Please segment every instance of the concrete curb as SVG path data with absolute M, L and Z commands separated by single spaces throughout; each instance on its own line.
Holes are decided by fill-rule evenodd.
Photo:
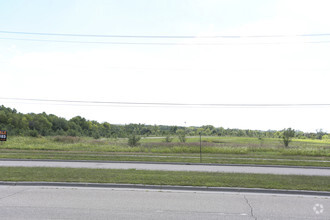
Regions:
M 248 164 L 227 164 L 207 163 L 195 163 L 175 162 L 158 162 L 138 161 L 112 161 L 92 160 L 60 160 L 56 159 L 52 160 L 48 159 L 19 159 L 1 158 L 0 161 L 34 161 L 55 162 L 76 162 L 97 163 L 126 163 L 147 164 L 162 164 L 183 165 L 194 165 L 215 166 L 225 166 L 256 167 L 265 167 L 286 168 L 293 168 L 314 169 L 330 169 L 330 167 L 326 167 L 306 166 L 298 166 L 278 165 L 268 165 Z
M 132 184 L 124 184 L 102 183 L 86 183 L 64 182 L 18 182 L 4 181 L 0 181 L 0 185 L 5 186 L 42 186 L 65 187 L 77 187 L 100 188 L 111 188 L 134 189 L 167 190 L 190 191 L 213 192 L 222 192 L 245 193 L 256 193 L 271 194 L 294 195 L 322 196 L 330 197 L 330 192 L 322 191 L 316 191 L 294 190 L 285 190 L 273 189 L 251 188 L 247 188 L 225 187 L 217 187 L 183 186 L 159 185 L 154 185 Z

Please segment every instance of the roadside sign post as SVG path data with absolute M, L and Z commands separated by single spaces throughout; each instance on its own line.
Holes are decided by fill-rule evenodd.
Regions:
M 5 130 L 0 130 L 0 141 L 2 145 L 3 143 L 3 142 L 7 140 L 7 131 Z
M 200 131 L 200 163 L 202 163 L 202 146 L 201 135 L 202 135 Z

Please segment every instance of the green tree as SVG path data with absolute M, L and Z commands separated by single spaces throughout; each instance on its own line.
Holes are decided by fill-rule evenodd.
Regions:
M 322 130 L 324 129 L 318 129 L 320 130 L 316 130 L 316 138 L 321 140 L 324 135 L 327 135 L 327 133 Z
M 79 116 L 77 116 L 69 120 L 69 122 L 73 122 L 80 127 L 80 134 L 83 135 L 88 135 L 89 124 L 88 123 L 86 119 Z M 79 129 L 78 127 L 77 129 Z
M 25 130 L 28 129 L 29 124 L 28 120 L 24 115 L 21 119 L 20 124 L 19 123 L 20 128 L 25 129 Z
M 178 128 L 178 126 L 171 126 L 170 129 L 170 133 L 175 134 L 177 132 Z
M 261 147 L 262 145 L 263 147 L 264 141 L 264 134 L 260 132 L 260 133 L 257 134 L 258 139 Z
M 129 135 L 128 140 L 128 144 L 131 148 L 132 147 L 139 145 L 139 142 L 140 140 L 142 138 L 134 133 L 130 135 Z
M 326 134 L 322 136 L 322 140 L 328 140 L 329 139 L 329 135 Z
M 52 125 L 52 123 L 48 121 L 48 119 L 42 114 L 34 114 L 32 115 L 32 119 L 33 120 L 29 121 L 29 126 L 31 130 L 37 130 L 41 135 L 45 136 L 50 129 L 51 129 Z
M 176 131 L 177 137 L 178 135 L 179 140 L 181 143 L 185 143 L 186 141 L 186 135 L 184 130 L 183 129 L 179 129 Z
M 288 128 L 289 129 L 284 129 L 282 132 L 282 140 L 285 147 L 288 147 L 290 142 L 292 141 L 292 139 L 295 135 L 295 131 L 294 129 Z
M 60 130 L 67 131 L 69 128 L 68 121 L 64 118 L 58 117 L 54 115 L 49 115 L 48 120 L 49 118 L 49 120 L 52 124 L 52 129 L 54 132 Z
M 7 116 L 4 110 L 2 111 L 0 111 L 0 124 L 7 124 L 8 117 Z
M 156 136 L 159 135 L 160 131 L 160 130 L 159 126 L 155 125 L 153 126 L 151 126 L 151 130 L 152 134 Z
M 141 135 L 148 136 L 152 134 L 152 132 L 149 127 L 145 126 L 144 126 L 141 131 Z
M 172 142 L 173 138 L 168 134 L 168 136 L 167 134 L 164 140 L 164 142 L 168 143 Z

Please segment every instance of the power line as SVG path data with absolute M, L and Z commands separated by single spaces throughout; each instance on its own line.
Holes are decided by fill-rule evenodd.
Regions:
M 148 106 L 155 107 L 203 107 L 226 108 L 248 108 L 250 107 L 259 108 L 284 107 L 282 108 L 311 107 L 330 107 L 330 104 L 322 103 L 308 103 L 286 104 L 281 103 L 273 104 L 269 104 L 271 103 L 265 104 L 247 104 L 243 103 L 239 104 L 217 103 L 175 103 L 153 102 L 129 102 L 97 101 L 91 101 L 69 100 L 45 99 L 39 99 L 17 98 L 6 98 L 0 97 L 0 99 L 5 100 L 25 101 L 42 102 L 55 103 L 78 104 L 82 104 L 97 105 L 95 106 L 102 105 L 124 106 L 135 107 L 150 107 Z
M 45 42 L 64 43 L 68 43 L 89 44 L 98 44 L 119 45 L 148 45 L 175 46 L 180 46 L 178 45 L 187 46 L 212 46 L 241 45 L 276 45 L 283 44 L 281 45 L 288 44 L 300 44 L 302 43 L 315 44 L 330 43 L 330 41 L 315 41 L 293 42 L 268 42 L 244 43 L 229 43 L 231 42 L 223 43 L 169 43 L 157 42 L 153 43 L 143 42 L 118 42 L 96 41 L 81 41 L 59 40 L 41 39 L 19 38 L 4 38 L 0 37 L 0 40 L 13 40 L 24 41 Z
M 45 42 L 65 43 L 70 43 L 89 44 L 100 44 L 119 45 L 163 45 L 167 46 L 174 45 L 215 45 L 213 44 L 204 44 L 198 43 L 200 44 L 192 43 L 164 43 L 158 42 L 160 43 L 154 42 L 156 43 L 140 42 L 117 42 L 97 41 L 80 41 L 60 40 L 39 39 L 21 38 L 0 38 L 0 39 L 5 40 L 13 40 L 26 41 Z
M 213 36 L 211 35 L 207 36 L 179 35 L 107 35 L 85 34 L 75 34 L 67 33 L 69 34 L 61 33 L 49 33 L 33 32 L 11 31 L 0 31 L 0 33 L 7 34 L 29 35 L 50 36 L 73 37 L 86 37 L 109 38 L 273 38 L 296 37 L 321 37 L 330 36 L 330 33 L 321 33 L 297 34 L 287 35 L 283 34 L 275 35 L 217 35 Z

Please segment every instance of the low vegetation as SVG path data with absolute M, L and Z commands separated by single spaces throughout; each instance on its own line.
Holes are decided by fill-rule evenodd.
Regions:
M 288 165 L 313 166 L 325 166 L 330 167 L 330 140 L 328 134 L 319 129 L 316 133 L 306 133 L 289 128 L 281 131 L 266 131 L 216 128 L 210 125 L 198 127 L 186 127 L 155 125 L 134 124 L 122 125 L 114 125 L 106 122 L 102 123 L 87 120 L 79 116 L 67 120 L 54 115 L 43 114 L 22 114 L 13 109 L 0 106 L 0 130 L 8 130 L 8 141 L 0 145 L 0 158 L 33 159 L 98 160 L 133 161 L 152 161 L 193 163 L 197 162 L 212 163 L 257 164 Z M 200 134 L 202 134 L 202 151 L 203 159 L 200 158 Z
M 303 190 L 326 191 L 330 191 L 330 177 L 314 176 L 299 176 L 256 174 L 211 173 L 193 172 L 165 171 L 147 171 L 130 169 L 130 170 L 89 169 L 75 168 L 39 168 L 17 167 L 0 167 L 0 181 L 33 181 L 56 182 L 78 182 L 101 183 L 145 184 L 146 185 L 168 185 L 191 186 L 224 187 L 264 188 L 269 189 Z
M 77 160 L 101 160 L 124 161 L 146 161 L 196 163 L 200 162 L 199 154 L 200 148 L 199 137 L 187 137 L 186 142 L 182 143 L 178 138 L 173 138 L 170 142 L 166 142 L 166 137 L 154 138 L 143 138 L 138 141 L 138 145 L 133 146 L 128 144 L 128 139 L 124 138 L 107 138 L 97 139 L 85 137 L 73 137 L 61 136 L 32 138 L 34 137 L 9 137 L 7 142 L 0 145 L 0 158 L 33 159 L 54 159 Z M 279 138 L 264 138 L 261 142 L 258 138 L 236 137 L 203 137 L 202 139 L 202 151 L 203 157 L 202 162 L 206 163 L 255 164 L 282 165 L 311 166 L 325 166 L 330 167 L 330 141 L 322 140 L 300 139 L 293 139 L 289 147 L 284 147 Z

